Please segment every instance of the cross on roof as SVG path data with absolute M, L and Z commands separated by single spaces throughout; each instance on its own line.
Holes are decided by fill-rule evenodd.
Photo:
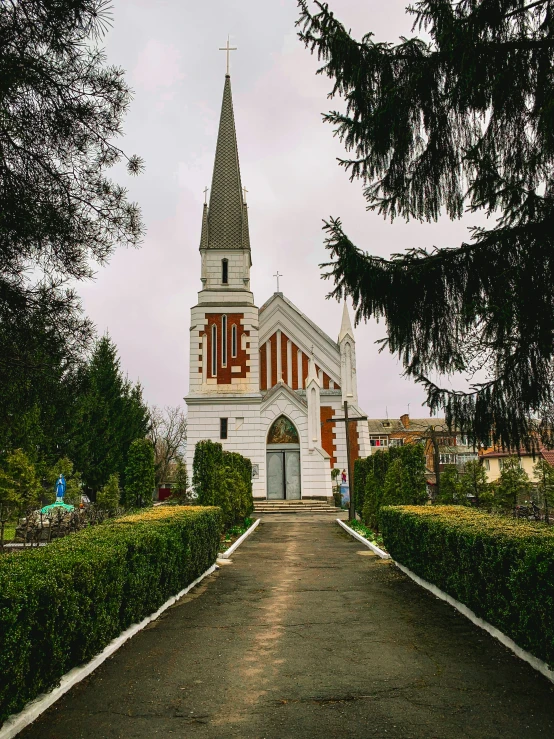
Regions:
M 277 281 L 277 292 L 279 292 L 279 278 L 283 276 L 284 275 L 280 274 L 277 270 L 277 273 L 274 275 L 272 276 L 276 277 Z
M 230 47 L 229 42 L 229 37 L 228 35 L 227 43 L 226 47 L 220 47 L 219 50 L 221 50 L 226 51 L 227 55 L 226 75 L 229 76 L 230 72 L 230 52 L 234 50 L 237 50 L 237 47 Z
M 246 194 L 249 192 L 245 186 L 243 186 L 243 201 L 246 202 Z
M 205 204 L 207 204 L 207 194 L 209 191 L 209 189 L 206 185 L 206 187 L 203 192 L 204 192 L 205 198 Z

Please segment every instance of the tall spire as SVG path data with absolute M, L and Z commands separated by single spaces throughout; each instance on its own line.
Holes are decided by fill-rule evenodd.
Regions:
M 341 327 L 339 335 L 339 344 L 348 333 L 354 340 L 354 334 L 351 323 L 348 309 L 346 299 L 343 306 L 343 313 Z
M 203 225 L 200 249 L 250 249 L 248 222 L 241 181 L 235 125 L 232 100 L 230 76 L 226 74 L 224 89 L 209 205 L 206 221 Z

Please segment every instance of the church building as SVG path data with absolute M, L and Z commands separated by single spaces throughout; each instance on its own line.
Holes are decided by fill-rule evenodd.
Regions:
M 345 423 L 337 419 L 344 418 L 344 401 L 348 401 L 348 414 L 352 419 L 365 414 L 358 407 L 354 334 L 345 303 L 336 342 L 306 316 L 281 292 L 277 291 L 258 309 L 249 281 L 252 258 L 245 193 L 242 187 L 229 73 L 225 80 L 210 198 L 203 208 L 200 244 L 201 264 L 201 288 L 196 305 L 191 309 L 189 393 L 185 399 L 188 407 L 187 467 L 191 472 L 195 446 L 203 438 L 220 442 L 226 450 L 235 451 L 251 459 L 253 466 L 253 493 L 255 499 L 286 500 L 332 497 L 332 468 L 347 469 Z M 348 424 L 352 459 L 371 454 L 367 420 Z

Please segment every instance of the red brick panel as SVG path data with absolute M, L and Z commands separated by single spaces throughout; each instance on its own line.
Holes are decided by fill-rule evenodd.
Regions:
M 309 366 L 309 361 L 307 356 L 304 352 L 302 355 L 302 376 L 303 374 L 302 380 L 303 388 L 307 387 L 306 386 L 306 381 L 308 376 Z
M 290 384 L 288 378 L 288 370 L 287 351 L 288 337 L 283 333 L 281 333 L 281 356 L 282 378 L 286 384 Z
M 327 406 L 320 406 L 321 417 L 322 437 L 322 447 L 331 457 L 330 463 L 332 469 L 337 465 L 335 439 L 334 435 L 335 423 L 333 422 L 328 422 L 326 421 L 334 416 L 334 408 Z
M 213 377 L 212 372 L 212 326 L 216 324 L 217 340 L 217 384 L 231 384 L 231 378 L 246 378 L 248 371 L 247 363 L 248 357 L 246 350 L 242 348 L 242 336 L 249 337 L 249 332 L 244 330 L 241 321 L 245 314 L 227 314 L 227 351 L 227 366 L 222 368 L 222 318 L 222 314 L 206 314 L 207 325 L 201 335 L 207 335 L 207 378 Z M 237 326 L 237 357 L 232 359 L 232 344 L 231 339 L 233 325 Z M 241 367 L 239 372 L 232 372 L 232 367 Z
M 276 333 L 271 336 L 270 340 L 271 346 L 271 387 L 275 386 L 277 382 L 277 338 Z
M 260 348 L 260 390 L 267 390 L 267 352 L 265 344 Z
M 292 383 L 291 387 L 295 390 L 298 389 L 298 355 L 297 357 L 298 347 L 292 342 Z

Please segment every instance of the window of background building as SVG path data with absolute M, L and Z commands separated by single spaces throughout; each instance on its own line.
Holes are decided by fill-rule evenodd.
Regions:
M 393 438 L 389 440 L 389 445 L 392 447 L 398 447 L 403 445 L 405 441 L 401 438 Z
M 374 447 L 387 447 L 388 445 L 388 437 L 372 436 L 370 436 L 370 445 Z
M 228 284 L 228 260 L 223 258 L 222 263 L 222 284 Z
M 228 437 L 228 418 L 220 418 L 220 439 L 227 439 Z

